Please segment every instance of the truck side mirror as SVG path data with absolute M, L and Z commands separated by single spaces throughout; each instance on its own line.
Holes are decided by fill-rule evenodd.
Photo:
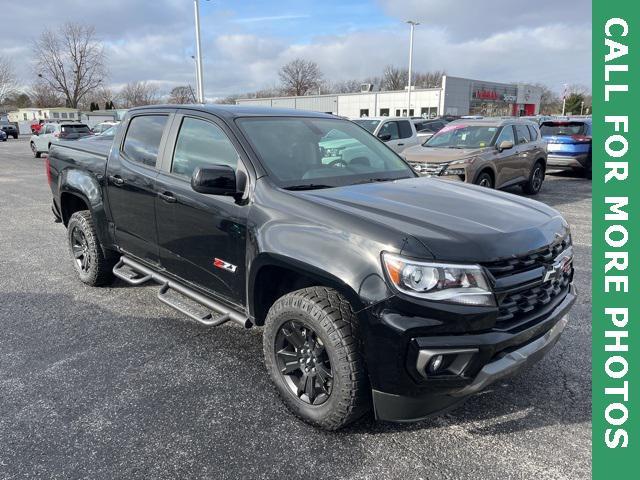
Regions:
M 512 141 L 508 140 L 504 140 L 498 145 L 498 149 L 500 152 L 510 149 L 514 147 L 514 143 Z
M 378 134 L 378 138 L 384 142 L 386 142 L 390 140 L 391 138 L 391 134 L 385 133 L 387 134 Z
M 236 175 L 234 169 L 227 165 L 214 165 L 207 167 L 196 167 L 191 178 L 191 186 L 194 191 L 205 194 L 216 195 L 235 196 L 238 192 L 236 179 Z

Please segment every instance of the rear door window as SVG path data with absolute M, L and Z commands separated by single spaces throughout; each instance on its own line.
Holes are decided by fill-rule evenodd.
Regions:
M 399 123 L 399 134 L 400 138 L 408 138 L 412 136 L 412 131 L 410 122 L 408 120 L 404 120 L 397 123 Z
M 149 166 L 155 166 L 164 129 L 167 122 L 167 115 L 142 115 L 131 118 L 122 149 L 126 159 Z
M 525 144 L 530 142 L 531 138 L 530 133 L 526 125 L 520 124 L 519 124 L 515 126 L 517 138 L 517 143 L 520 144 Z

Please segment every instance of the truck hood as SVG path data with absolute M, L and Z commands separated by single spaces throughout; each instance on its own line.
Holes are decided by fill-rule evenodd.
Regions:
M 454 161 L 482 154 L 490 148 L 465 149 L 425 147 L 421 145 L 416 145 L 403 150 L 402 155 L 408 162 L 440 163 Z
M 421 177 L 390 182 L 372 183 L 303 192 L 296 192 L 310 200 L 355 216 L 393 228 L 402 236 L 410 235 L 419 241 L 439 260 L 485 262 L 522 255 L 550 244 L 557 240 L 557 235 L 565 235 L 569 227 L 557 211 L 541 203 L 511 194 L 471 185 Z

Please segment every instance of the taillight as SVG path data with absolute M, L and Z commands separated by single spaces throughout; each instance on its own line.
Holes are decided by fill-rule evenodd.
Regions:
M 592 139 L 590 136 L 580 135 L 572 135 L 571 137 L 575 142 L 580 143 L 590 143 Z
M 45 162 L 45 170 L 47 181 L 49 186 L 51 186 L 52 183 L 51 170 L 49 159 L 48 157 L 45 157 L 44 164 Z

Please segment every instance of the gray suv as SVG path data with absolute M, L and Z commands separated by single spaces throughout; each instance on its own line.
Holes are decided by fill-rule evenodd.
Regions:
M 486 118 L 484 119 L 462 119 L 450 123 L 422 144 L 406 149 L 401 155 L 419 174 L 472 183 L 491 188 L 503 188 L 515 185 L 521 185 L 526 194 L 537 194 L 544 180 L 547 161 L 546 142 L 542 139 L 538 126 L 533 122 L 516 118 L 502 119 Z

